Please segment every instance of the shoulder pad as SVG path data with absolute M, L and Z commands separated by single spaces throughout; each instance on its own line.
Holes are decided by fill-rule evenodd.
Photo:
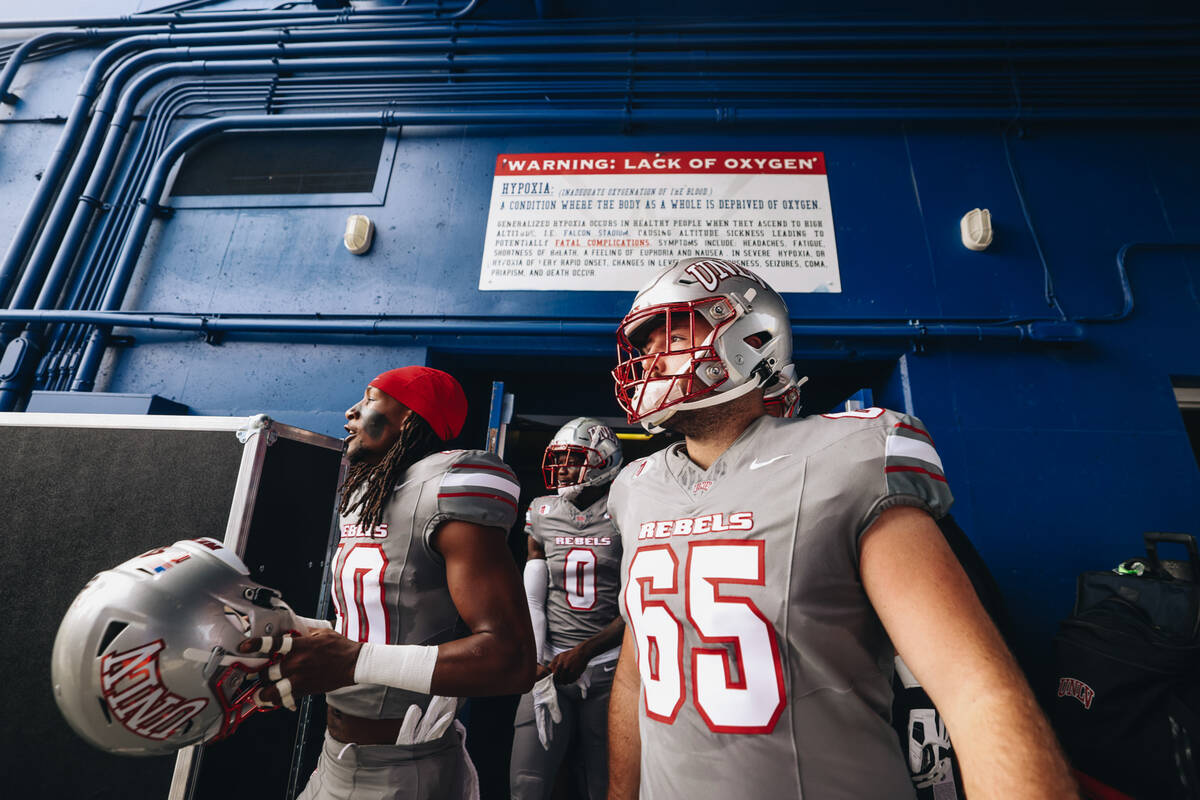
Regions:
M 889 413 L 886 439 L 884 449 L 884 471 L 889 493 L 917 496 L 924 501 L 935 518 L 939 518 L 944 515 L 953 501 L 942 463 L 929 433 L 919 419 L 905 414 Z
M 444 517 L 508 530 L 516 521 L 521 486 L 512 470 L 494 455 L 483 451 L 458 451 L 441 477 L 437 496 L 439 513 Z

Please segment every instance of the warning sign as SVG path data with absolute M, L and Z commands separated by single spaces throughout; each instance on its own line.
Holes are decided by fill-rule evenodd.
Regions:
M 841 292 L 824 156 L 818 152 L 700 152 L 503 154 L 497 157 L 479 286 L 480 290 L 606 291 L 638 289 L 661 268 L 685 257 L 723 257 L 753 270 L 780 292 Z

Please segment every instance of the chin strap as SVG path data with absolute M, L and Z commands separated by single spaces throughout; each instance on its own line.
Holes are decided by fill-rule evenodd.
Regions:
M 758 381 L 748 381 L 740 386 L 725 392 L 716 392 L 696 400 L 681 403 L 671 406 L 659 413 L 643 419 L 640 423 L 648 432 L 653 434 L 660 433 L 667 429 L 660 426 L 678 411 L 696 409 L 714 406 L 739 398 L 764 384 L 760 373 Z

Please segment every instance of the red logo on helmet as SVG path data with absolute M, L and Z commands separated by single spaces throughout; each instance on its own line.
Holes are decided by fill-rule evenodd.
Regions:
M 150 739 L 163 740 L 182 731 L 187 723 L 208 705 L 209 698 L 186 699 L 170 692 L 162 682 L 159 667 L 159 655 L 165 646 L 162 639 L 121 653 L 104 655 L 101 661 L 101 687 L 105 702 L 112 715 L 134 734 Z

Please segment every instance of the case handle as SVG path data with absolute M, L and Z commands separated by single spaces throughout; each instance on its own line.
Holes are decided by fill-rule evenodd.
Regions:
M 1192 571 L 1192 581 L 1200 581 L 1200 554 L 1195 537 L 1189 534 L 1162 532 L 1144 532 L 1143 537 L 1148 558 L 1155 572 L 1163 572 L 1157 549 L 1159 543 L 1182 544 L 1187 548 Z

